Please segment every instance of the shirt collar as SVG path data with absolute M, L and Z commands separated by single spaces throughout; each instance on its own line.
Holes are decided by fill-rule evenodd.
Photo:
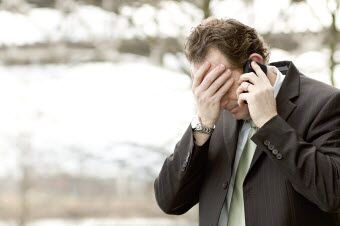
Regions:
M 254 129 L 257 129 L 257 127 L 253 121 L 254 120 L 249 119 L 247 120 L 245 120 L 245 124 L 246 124 L 250 125 L 248 126 Z
M 274 94 L 275 98 L 276 98 L 278 94 L 284 80 L 285 76 L 286 75 L 283 75 L 277 67 L 273 66 L 275 68 L 276 72 L 276 79 L 273 87 L 274 89 Z

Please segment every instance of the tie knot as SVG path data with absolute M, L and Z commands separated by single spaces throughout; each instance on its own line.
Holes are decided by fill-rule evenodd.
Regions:
M 252 129 L 257 129 L 257 127 L 253 121 L 254 120 L 249 120 L 250 125 Z

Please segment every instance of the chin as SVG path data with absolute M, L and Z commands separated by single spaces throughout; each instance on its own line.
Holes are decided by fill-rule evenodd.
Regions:
M 232 113 L 233 117 L 237 120 L 244 120 L 249 119 L 249 116 L 248 115 L 244 115 L 239 113 Z
M 245 120 L 250 119 L 250 117 L 248 109 L 239 109 L 238 111 L 234 112 L 230 112 L 236 120 Z

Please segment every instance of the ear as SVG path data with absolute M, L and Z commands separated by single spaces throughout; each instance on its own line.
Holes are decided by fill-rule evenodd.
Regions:
M 259 54 L 257 53 L 252 53 L 249 57 L 250 60 L 263 64 L 265 64 L 263 57 Z

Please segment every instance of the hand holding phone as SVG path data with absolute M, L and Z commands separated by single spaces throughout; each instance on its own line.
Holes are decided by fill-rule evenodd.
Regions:
M 247 73 L 252 72 L 256 74 L 255 70 L 252 68 L 251 63 L 252 61 L 251 60 L 247 60 L 243 67 L 244 74 L 245 73 Z M 257 62 L 256 62 L 260 67 L 262 71 L 266 74 L 267 74 L 267 66 L 259 63 Z
M 254 69 L 256 76 L 252 73 L 246 73 L 242 74 L 238 82 L 240 84 L 236 91 L 238 98 L 238 103 L 241 107 L 246 102 L 248 106 L 250 117 L 259 128 L 263 125 L 270 119 L 277 114 L 276 104 L 276 100 L 274 94 L 274 87 L 272 86 L 267 73 L 267 68 L 263 69 L 260 64 L 254 61 L 255 62 L 251 62 L 250 69 L 245 66 L 245 70 L 249 70 Z
M 251 60 L 247 60 L 243 67 L 243 69 L 244 73 L 248 73 L 252 72 L 256 74 L 255 70 L 252 68 L 251 63 L 252 61 Z M 265 65 L 258 63 L 257 63 L 260 67 L 263 72 L 267 75 L 267 69 L 266 65 Z M 247 104 L 247 101 L 244 101 L 245 104 Z M 246 93 L 249 91 L 244 91 L 244 93 Z

